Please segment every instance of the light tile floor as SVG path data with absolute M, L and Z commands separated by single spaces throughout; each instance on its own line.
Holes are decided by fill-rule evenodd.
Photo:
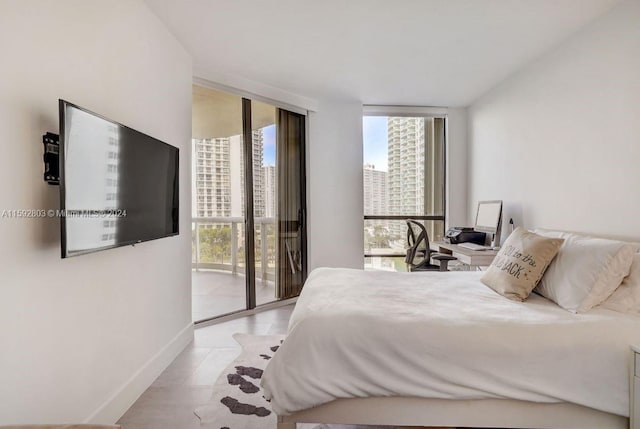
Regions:
M 193 342 L 188 345 L 120 419 L 118 423 L 125 429 L 200 429 L 200 422 L 193 412 L 195 408 L 206 403 L 212 395 L 214 382 L 241 351 L 241 347 L 233 340 L 232 335 L 237 332 L 261 335 L 285 334 L 294 305 L 289 305 L 215 325 L 196 329 Z M 359 429 L 365 426 L 346 426 L 332 425 L 332 429 Z M 390 426 L 369 426 L 370 429 L 386 429 Z M 304 425 L 308 428 L 316 425 Z
M 200 429 L 200 420 L 193 414 L 194 408 L 206 403 L 212 394 L 212 387 L 216 379 L 241 351 L 240 347 L 231 336 L 238 332 L 261 335 L 285 334 L 293 305 L 287 306 L 211 326 L 196 329 L 193 342 L 176 358 L 121 418 L 118 423 L 125 429 Z
M 246 309 L 245 286 L 245 276 L 240 274 L 233 274 L 229 272 L 209 270 L 192 271 L 192 315 L 194 321 L 205 319 L 235 311 Z M 274 283 L 270 281 L 263 282 L 257 277 L 256 282 L 256 301 L 258 305 L 270 302 L 276 301 Z

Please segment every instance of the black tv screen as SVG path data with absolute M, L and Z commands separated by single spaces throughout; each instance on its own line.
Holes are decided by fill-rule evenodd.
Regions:
M 178 194 L 179 187 L 178 174 L 179 150 L 175 147 L 60 99 L 60 188 L 62 216 L 61 221 L 61 241 L 63 258 L 146 241 L 178 234 L 179 213 Z

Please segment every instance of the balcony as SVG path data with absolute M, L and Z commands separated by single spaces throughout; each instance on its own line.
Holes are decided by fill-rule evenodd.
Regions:
M 244 231 L 245 219 L 241 217 L 200 217 L 192 219 L 193 320 L 199 320 L 245 309 L 245 236 Z M 275 294 L 276 244 L 275 234 L 276 218 L 255 218 L 255 247 L 256 301 L 258 305 L 277 300 Z
M 245 309 L 246 301 L 245 295 L 246 291 L 245 276 L 241 274 L 234 275 L 227 271 L 202 269 L 192 272 L 192 316 L 194 321 L 202 320 L 231 312 Z M 256 278 L 256 300 L 258 304 L 275 301 L 275 285 L 273 281 L 264 282 Z

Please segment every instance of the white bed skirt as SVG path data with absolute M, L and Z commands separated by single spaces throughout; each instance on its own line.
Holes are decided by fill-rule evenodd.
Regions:
M 538 403 L 523 401 L 499 399 L 467 400 L 453 400 L 393 397 L 373 397 L 371 398 L 359 398 L 339 399 L 323 405 L 284 416 L 278 416 L 278 429 L 295 429 L 297 423 L 324 423 L 347 424 L 421 426 L 469 427 L 481 428 L 494 427 L 552 429 L 629 429 L 629 418 L 569 403 Z

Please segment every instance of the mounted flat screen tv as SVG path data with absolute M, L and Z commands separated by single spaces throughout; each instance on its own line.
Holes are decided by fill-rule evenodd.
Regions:
M 64 214 L 61 218 L 61 253 L 64 258 L 170 236 L 178 235 L 179 211 L 178 193 L 179 187 L 178 170 L 179 150 L 175 147 L 63 100 L 59 100 L 60 124 L 60 185 L 61 209 Z

